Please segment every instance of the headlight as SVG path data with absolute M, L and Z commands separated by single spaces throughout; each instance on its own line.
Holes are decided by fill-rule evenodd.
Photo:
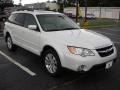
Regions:
M 68 49 L 70 53 L 77 55 L 79 55 L 83 57 L 90 56 L 94 56 L 95 54 L 89 49 L 77 47 L 69 46 L 67 46 Z

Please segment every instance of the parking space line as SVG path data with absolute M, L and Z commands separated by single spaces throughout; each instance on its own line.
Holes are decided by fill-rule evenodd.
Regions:
M 7 55 L 1 51 L 0 50 L 0 54 L 10 61 L 10 62 L 14 64 L 20 68 L 27 73 L 32 76 L 35 76 L 37 74 L 31 71 L 31 70 L 17 62 Z

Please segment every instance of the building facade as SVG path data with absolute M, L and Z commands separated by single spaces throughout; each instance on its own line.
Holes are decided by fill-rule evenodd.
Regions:
M 42 3 L 37 3 L 29 4 L 25 4 L 25 6 L 23 7 L 30 8 L 41 9 L 45 9 L 58 11 L 59 7 L 60 6 L 56 3 L 46 2 Z
M 120 7 L 88 7 L 87 9 L 87 13 L 89 14 L 93 14 L 96 16 L 94 17 L 101 18 L 105 18 L 116 19 L 120 19 Z M 65 8 L 64 11 L 65 13 L 70 12 L 72 12 L 75 16 L 76 14 L 76 8 L 74 7 L 67 7 L 69 8 Z M 83 18 L 85 15 L 85 7 L 80 7 L 80 11 L 81 11 Z

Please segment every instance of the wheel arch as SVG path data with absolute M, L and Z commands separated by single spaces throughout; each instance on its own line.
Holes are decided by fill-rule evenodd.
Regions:
M 49 49 L 52 49 L 53 50 L 59 55 L 56 49 L 49 45 L 45 45 L 43 48 L 42 52 L 41 53 L 41 57 L 44 52 L 45 51 Z
M 57 47 L 49 45 L 45 45 L 43 48 L 42 53 L 41 51 L 41 56 L 42 56 L 45 50 L 51 49 L 55 51 L 58 56 L 60 60 L 61 65 L 63 66 L 62 61 L 62 56 L 61 58 L 62 54 L 63 53 L 59 53 L 62 52 L 58 49 L 57 48 Z

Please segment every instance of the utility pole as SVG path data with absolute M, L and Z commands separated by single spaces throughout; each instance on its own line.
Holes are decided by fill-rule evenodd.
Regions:
M 99 18 L 101 18 L 102 12 L 102 6 L 101 8 L 102 4 L 101 0 L 100 1 L 99 5 L 100 9 Z
M 84 3 L 85 7 L 85 16 L 83 26 L 85 28 L 87 28 L 88 24 L 89 24 L 87 20 L 87 0 L 84 0 L 85 5 Z
M 119 21 L 120 19 L 120 10 L 119 12 Z
M 85 18 L 84 22 L 87 22 L 87 0 L 84 0 L 85 6 Z
M 60 0 L 59 4 L 60 6 L 59 12 L 62 13 L 64 12 L 64 0 Z
M 101 18 L 101 5 L 100 8 L 100 13 L 99 18 Z
M 22 0 L 20 0 L 19 4 L 21 7 L 22 4 L 22 2 L 21 4 Z
M 78 0 L 76 0 L 76 22 L 77 24 L 79 20 L 79 16 L 78 18 L 79 14 L 79 4 Z

